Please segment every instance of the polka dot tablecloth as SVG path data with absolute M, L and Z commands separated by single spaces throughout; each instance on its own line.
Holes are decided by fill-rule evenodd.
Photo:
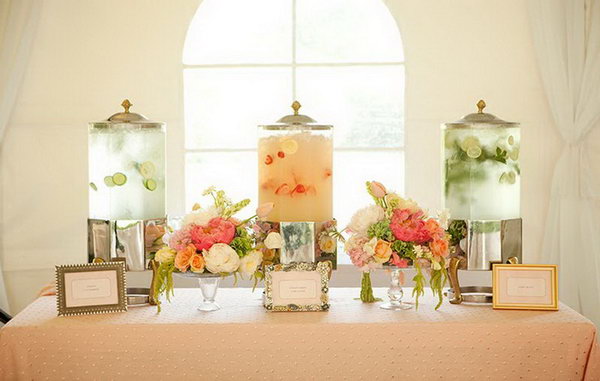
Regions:
M 354 298 L 359 295 L 359 289 L 330 289 L 331 307 L 330 312 L 268 313 L 261 307 L 260 292 L 247 289 L 221 289 L 217 298 L 223 309 L 209 314 L 195 310 L 201 299 L 198 289 L 177 289 L 172 304 L 166 303 L 160 316 L 152 306 L 131 307 L 126 313 L 69 317 L 56 317 L 55 297 L 40 297 L 0 330 L 0 380 L 166 380 L 229 380 L 499 380 L 600 380 L 600 353 L 596 343 L 596 328 L 590 321 L 562 304 L 559 312 L 523 311 L 495 311 L 489 306 L 450 305 L 446 302 L 438 311 L 433 311 L 434 299 L 423 300 L 418 311 L 389 311 L 378 308 L 377 304 L 364 304 Z M 386 290 L 376 288 L 375 293 L 383 297 Z

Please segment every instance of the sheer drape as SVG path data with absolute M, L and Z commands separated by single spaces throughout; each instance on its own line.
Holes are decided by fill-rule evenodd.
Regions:
M 0 80 L 0 143 L 1 143 L 14 106 L 30 54 L 32 44 L 42 7 L 42 0 L 0 0 L 0 24 Z M 0 262 L 0 308 L 8 309 L 8 304 L 1 266 Z M 0 196 L 0 217 L 2 217 L 2 200 Z M 0 251 L 3 247 L 0 235 Z M 4 231 L 1 226 L 0 231 Z M 0 219 L 1 224 L 4 220 Z
M 564 146 L 555 168 L 543 248 L 544 259 L 549 262 L 559 264 L 560 284 L 560 299 L 600 325 L 600 164 L 591 160 L 588 145 L 591 130 L 600 126 L 600 0 L 529 0 L 529 7 L 535 51 L 547 98 L 557 127 L 564 141 Z

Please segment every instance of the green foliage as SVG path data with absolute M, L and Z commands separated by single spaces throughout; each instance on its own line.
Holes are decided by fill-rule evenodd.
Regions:
M 159 299 L 160 295 L 164 294 L 169 302 L 170 298 L 174 293 L 173 273 L 175 269 L 174 262 L 163 262 L 158 266 L 156 276 L 156 281 L 154 286 L 154 290 L 158 311 L 159 314 L 161 310 L 161 304 Z
M 412 243 L 397 240 L 393 242 L 392 243 L 391 247 L 394 252 L 395 252 L 402 258 L 408 258 L 414 261 L 416 259 Z
M 416 261 L 415 263 L 416 275 L 412 278 L 415 284 L 413 290 L 412 295 L 415 299 L 415 306 L 418 310 L 419 302 L 419 298 L 424 295 L 425 282 L 425 278 L 422 273 L 420 265 Z
M 451 246 L 457 245 L 461 240 L 465 238 L 467 233 L 466 226 L 466 222 L 462 220 L 453 220 L 448 227 L 447 232 L 450 236 L 449 242 Z
M 253 244 L 254 244 L 252 236 L 247 232 L 248 231 L 239 225 L 236 229 L 236 236 L 229 245 L 235 250 L 240 258 L 244 256 L 253 249 Z
M 223 190 L 218 190 L 214 187 L 209 187 L 201 194 L 204 196 L 210 195 L 213 199 L 215 207 L 219 210 L 222 217 L 226 219 L 231 217 L 244 208 L 250 203 L 250 199 L 245 199 L 234 204 L 226 195 Z
M 360 300 L 365 303 L 371 303 L 381 301 L 381 299 L 374 297 L 373 292 L 371 280 L 369 272 L 363 272 L 362 276 L 361 285 Z
M 390 224 L 389 220 L 382 220 L 370 226 L 367 232 L 369 239 L 374 237 L 391 242 L 394 238 L 394 237 L 390 228 Z
M 442 263 L 442 268 L 439 270 L 432 270 L 431 273 L 430 281 L 429 281 L 432 292 L 434 296 L 438 295 L 438 302 L 435 308 L 436 311 L 441 305 L 443 301 L 443 295 L 442 290 L 445 285 L 447 278 L 447 273 L 445 268 Z

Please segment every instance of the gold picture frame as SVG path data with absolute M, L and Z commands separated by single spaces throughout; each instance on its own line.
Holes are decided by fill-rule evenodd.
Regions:
M 267 265 L 265 268 L 265 308 L 269 311 L 287 312 L 296 311 L 327 311 L 329 308 L 328 283 L 332 265 L 329 261 L 314 263 L 308 263 L 304 262 L 300 263 Z
M 502 264 L 501 264 L 494 264 L 492 271 L 493 297 L 493 309 L 500 309 L 529 310 L 540 310 L 555 311 L 559 309 L 558 288 L 558 269 L 557 265 Z
M 94 263 L 56 266 L 56 283 L 58 316 L 64 316 L 122 312 L 127 311 L 127 304 L 125 266 L 125 262 L 104 262 L 102 263 Z

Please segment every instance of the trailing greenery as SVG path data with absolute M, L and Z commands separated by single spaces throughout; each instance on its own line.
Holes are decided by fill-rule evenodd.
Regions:
M 161 303 L 158 296 L 164 293 L 168 301 L 170 302 L 170 297 L 174 295 L 173 273 L 175 269 L 174 262 L 170 261 L 171 262 L 164 262 L 159 265 L 157 269 L 154 287 L 154 295 L 156 295 L 157 311 L 159 314 L 161 311 Z
M 415 285 L 413 289 L 412 295 L 415 299 L 415 306 L 417 310 L 419 305 L 418 299 L 424 295 L 425 282 L 425 278 L 422 273 L 420 265 L 416 261 L 415 263 L 416 274 L 413 278 Z
M 446 282 L 447 278 L 447 274 L 446 270 L 443 265 L 440 270 L 432 270 L 429 282 L 434 296 L 438 295 L 438 302 L 435 308 L 436 311 L 442 304 L 443 300 L 443 295 L 442 290 Z

